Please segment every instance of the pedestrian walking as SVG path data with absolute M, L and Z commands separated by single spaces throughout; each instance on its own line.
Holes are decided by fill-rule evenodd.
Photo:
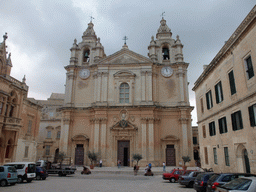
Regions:
M 163 172 L 166 172 L 166 165 L 164 161 L 163 164 Z
M 151 170 L 152 165 L 150 162 L 148 165 L 148 166 Z
M 121 161 L 119 160 L 118 160 L 118 167 L 119 169 L 121 165 Z
M 137 170 L 137 165 L 135 163 L 134 168 L 134 173 L 135 177 L 137 174 L 138 168 Z
M 102 159 L 100 159 L 99 164 L 100 167 L 102 167 Z

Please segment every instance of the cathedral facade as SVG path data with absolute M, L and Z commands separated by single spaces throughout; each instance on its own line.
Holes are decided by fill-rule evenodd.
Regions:
M 93 28 L 94 24 L 90 22 L 86 31 L 84 32 L 80 44 L 75 39 L 71 50 L 71 56 L 69 65 L 65 67 L 66 71 L 66 84 L 64 104 L 61 108 L 61 123 L 60 152 L 65 152 L 73 161 L 77 165 L 86 165 L 90 164 L 87 154 L 88 150 L 98 153 L 98 159 L 102 159 L 104 166 L 116 166 L 118 159 L 123 166 L 132 166 L 132 154 L 142 154 L 142 159 L 139 165 L 144 166 L 150 162 L 156 166 L 161 166 L 162 162 L 166 162 L 167 166 L 179 166 L 182 161 L 182 156 L 189 156 L 193 160 L 193 149 L 191 119 L 191 112 L 194 108 L 190 106 L 189 100 L 187 74 L 188 63 L 184 62 L 182 50 L 183 46 L 178 36 L 173 40 L 172 33 L 165 21 L 163 17 L 155 39 L 153 35 L 148 48 L 148 58 L 130 50 L 125 42 L 121 50 L 107 57 L 102 45 Z

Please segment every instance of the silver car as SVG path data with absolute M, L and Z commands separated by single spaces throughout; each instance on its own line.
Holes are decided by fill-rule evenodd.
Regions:
M 242 178 L 238 178 L 231 181 L 219 187 L 218 186 L 216 192 L 255 192 L 256 190 L 256 177 L 244 177 Z

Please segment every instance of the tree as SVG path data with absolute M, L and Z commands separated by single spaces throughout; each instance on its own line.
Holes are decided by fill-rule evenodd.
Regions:
M 191 161 L 191 158 L 188 156 L 182 156 L 183 161 L 184 165 L 184 167 L 186 163 Z
M 93 151 L 91 152 L 92 151 L 88 151 L 87 155 L 91 162 L 91 165 L 93 165 L 93 162 L 97 161 L 98 154 Z
M 133 154 L 133 160 L 137 161 L 137 166 L 139 162 L 142 158 L 142 155 L 140 154 Z
M 59 152 L 56 157 L 57 162 L 61 163 L 60 164 L 60 168 L 62 168 L 62 163 L 66 156 L 67 155 L 63 152 Z

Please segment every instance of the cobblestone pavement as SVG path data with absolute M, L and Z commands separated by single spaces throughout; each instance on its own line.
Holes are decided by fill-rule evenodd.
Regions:
M 148 177 L 140 175 L 136 176 L 129 174 L 120 174 L 94 173 L 91 175 L 81 175 L 79 170 L 74 175 L 70 176 L 63 177 L 59 177 L 56 175 L 52 175 L 48 177 L 45 181 L 41 180 L 39 181 L 35 180 L 30 183 L 25 182 L 21 184 L 17 184 L 13 186 L 0 187 L 1 192 L 38 192 L 78 192 L 82 191 L 91 192 L 109 192 L 107 191 L 116 192 L 141 192 L 145 191 L 152 192 L 156 191 L 179 192 L 188 192 L 192 191 L 195 192 L 194 188 L 188 188 L 184 187 L 177 183 L 172 183 L 163 180 L 161 175 L 152 176 Z

